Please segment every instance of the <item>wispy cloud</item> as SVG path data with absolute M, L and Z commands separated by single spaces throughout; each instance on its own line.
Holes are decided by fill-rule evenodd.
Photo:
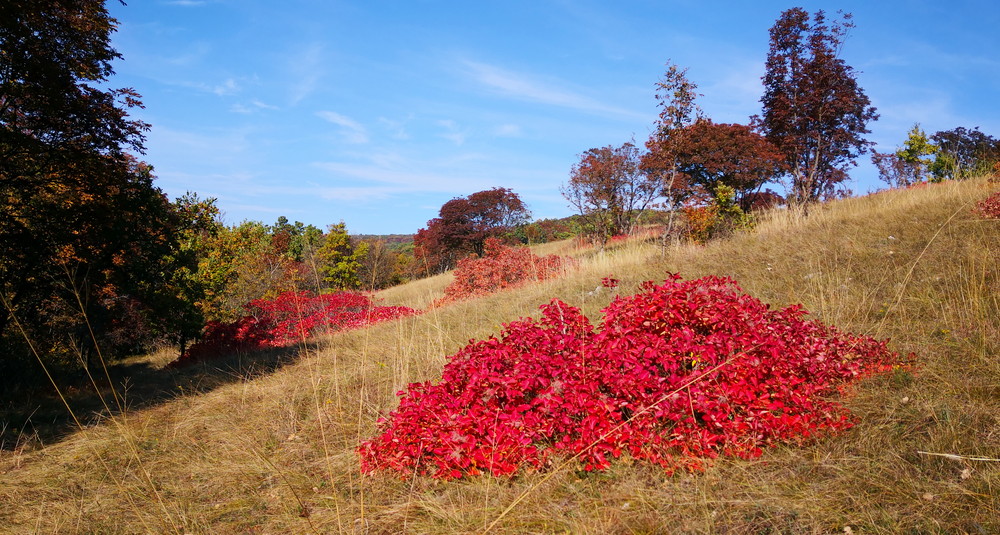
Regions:
M 521 73 L 514 72 L 481 62 L 465 61 L 463 64 L 468 75 L 479 83 L 502 95 L 518 99 L 578 110 L 589 113 L 633 120 L 638 119 L 647 120 L 646 115 L 616 106 L 604 104 L 598 100 L 562 87 L 563 84 L 543 81 Z
M 437 125 L 441 127 L 446 131 L 439 136 L 452 142 L 459 147 L 464 144 L 468 134 L 460 128 L 454 120 L 447 119 L 437 121 Z
M 315 114 L 325 120 L 341 127 L 341 133 L 347 142 L 358 144 L 368 143 L 369 140 L 367 131 L 363 125 L 350 118 L 335 112 L 329 111 L 320 111 Z
M 288 64 L 293 82 L 290 91 L 290 104 L 296 105 L 317 90 L 323 71 L 323 45 L 317 41 L 291 52 L 290 58 L 295 58 Z
M 230 111 L 242 114 L 250 114 L 262 110 L 276 110 L 280 109 L 279 107 L 265 103 L 257 99 L 253 99 L 248 103 L 237 103 L 231 106 Z
M 219 96 L 231 95 L 236 93 L 241 90 L 240 84 L 234 78 L 228 78 L 220 84 L 208 87 L 209 91 Z
M 409 133 L 406 131 L 404 122 L 390 119 L 381 116 L 378 120 L 390 133 L 391 137 L 398 140 L 405 140 L 410 138 Z
M 488 187 L 487 180 L 478 180 L 467 168 L 441 163 L 407 161 L 405 165 L 386 166 L 377 164 L 334 162 L 317 162 L 312 165 L 329 173 L 338 181 L 360 181 L 378 184 L 375 188 L 382 194 L 413 192 L 429 192 L 452 193 L 478 187 L 483 188 Z M 353 186 L 347 186 L 359 190 L 370 190 L 369 186 Z
M 502 124 L 494 129 L 493 134 L 498 137 L 520 137 L 522 134 L 522 130 L 520 126 L 515 124 Z

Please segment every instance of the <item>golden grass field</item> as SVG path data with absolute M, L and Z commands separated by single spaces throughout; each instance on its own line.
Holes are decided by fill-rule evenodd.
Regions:
M 982 179 L 877 194 L 813 207 L 808 217 L 784 211 L 774 213 L 753 232 L 701 246 L 634 242 L 599 253 L 564 243 L 542 245 L 538 252 L 576 255 L 580 264 L 564 277 L 357 331 L 333 335 L 296 348 L 228 358 L 180 370 L 159 370 L 173 355 L 166 351 L 122 364 L 135 374 L 123 383 L 120 370 L 112 370 L 118 397 L 105 390 L 112 417 L 83 392 L 66 391 L 82 427 L 66 426 L 61 436 L 25 432 L 14 447 L 0 448 L 0 533 L 639 533 L 1000 533 L 1000 220 L 978 219 L 970 207 L 998 187 Z M 734 277 L 747 292 L 777 307 L 800 302 L 818 319 L 850 331 L 891 339 L 892 350 L 917 354 L 919 368 L 867 380 L 847 402 L 859 424 L 846 433 L 805 446 L 772 448 L 756 461 L 718 459 L 705 473 L 666 475 L 659 469 L 622 459 L 604 473 L 579 472 L 575 465 L 499 478 L 486 476 L 448 482 L 419 477 L 404 480 L 395 474 L 361 475 L 355 447 L 374 433 L 376 419 L 394 409 L 397 392 L 409 382 L 438 379 L 447 357 L 469 341 L 497 334 L 502 323 L 537 313 L 537 307 L 556 297 L 581 308 L 593 321 L 615 292 L 632 294 L 644 280 L 662 280 L 669 271 L 690 278 L 711 274 Z M 441 295 L 451 276 L 443 275 L 380 292 L 384 303 L 424 308 Z M 606 274 L 622 280 L 617 290 L 597 289 Z

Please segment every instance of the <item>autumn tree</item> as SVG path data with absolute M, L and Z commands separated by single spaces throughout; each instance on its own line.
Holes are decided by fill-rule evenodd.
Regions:
M 686 176 L 692 184 L 699 186 L 717 201 L 719 200 L 719 185 L 731 187 L 733 197 L 732 202 L 744 211 L 749 211 L 751 195 L 759 191 L 763 185 L 777 177 L 784 169 L 782 154 L 769 141 L 746 125 L 715 123 L 708 119 L 701 119 L 684 129 L 683 135 L 678 136 L 672 147 L 678 171 Z
M 1000 159 L 1000 140 L 982 132 L 977 127 L 970 129 L 961 127 L 950 130 L 937 132 L 931 136 L 931 140 L 938 148 L 934 162 L 930 166 L 931 171 L 937 180 L 950 179 L 964 179 L 989 172 Z
M 153 184 L 153 170 L 129 154 L 142 151 L 147 124 L 129 117 L 129 109 L 142 105 L 132 89 L 106 89 L 113 72 L 111 62 L 120 57 L 110 44 L 116 24 L 100 0 L 6 0 L 0 4 L 0 302 L 0 367 L 30 353 L 29 343 L 51 362 L 61 359 L 71 364 L 90 361 L 98 344 L 107 343 L 106 356 L 135 349 L 146 336 L 156 336 L 158 312 L 149 308 L 169 301 L 155 298 L 167 279 L 161 262 L 173 247 L 171 231 L 175 223 L 168 201 Z
M 643 166 L 640 150 L 631 141 L 619 146 L 609 146 L 591 149 L 581 154 L 579 162 L 573 165 L 568 183 L 561 188 L 562 194 L 581 215 L 590 233 L 602 244 L 611 236 L 631 233 L 641 215 L 659 195 L 662 187 L 659 176 L 647 172 Z
M 530 220 L 530 212 L 517 194 L 508 188 L 495 188 L 471 194 L 467 197 L 457 197 L 448 201 L 441 207 L 438 217 L 428 221 L 427 227 L 420 229 L 415 237 L 415 252 L 418 264 L 425 265 L 428 273 L 442 272 L 455 266 L 458 260 L 471 254 L 482 256 L 485 240 L 491 237 L 500 237 Z
M 855 159 L 872 145 L 863 137 L 870 132 L 866 125 L 879 117 L 857 81 L 855 70 L 838 56 L 848 31 L 854 27 L 850 14 L 844 14 L 842 20 L 829 23 L 823 10 L 811 16 L 801 8 L 793 8 L 783 12 L 770 31 L 770 47 L 762 80 L 765 88 L 762 114 L 758 119 L 761 132 L 782 152 L 791 180 L 790 201 L 800 206 L 844 192 L 843 184 L 848 178 L 847 169 L 856 164 Z
M 373 291 L 390 287 L 402 283 L 404 278 L 400 262 L 400 254 L 388 247 L 385 240 L 378 239 L 376 240 L 363 240 L 359 243 L 364 245 L 365 255 L 360 261 L 360 266 L 358 272 L 358 278 L 361 288 L 367 291 Z

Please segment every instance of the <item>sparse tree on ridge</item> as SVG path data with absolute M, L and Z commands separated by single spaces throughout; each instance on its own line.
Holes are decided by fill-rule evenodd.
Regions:
M 675 148 L 682 142 L 687 128 L 705 116 L 696 102 L 698 96 L 697 85 L 687 78 L 687 71 L 668 61 L 666 73 L 656 84 L 656 92 L 655 97 L 661 109 L 652 134 L 646 144 L 647 152 L 642 159 L 642 167 L 648 173 L 658 178 L 661 183 L 661 195 L 666 202 L 665 208 L 671 212 L 690 195 L 690 185 L 683 174 L 679 172 Z
M 950 179 L 964 179 L 991 171 L 996 162 L 1000 161 L 1000 140 L 980 131 L 978 127 L 970 129 L 961 127 L 950 130 L 937 132 L 931 136 L 931 140 L 938 148 L 935 161 L 931 165 L 931 171 L 937 180 Z
M 516 226 L 527 223 L 530 219 L 530 212 L 517 194 L 508 188 L 494 188 L 471 194 L 467 197 L 457 197 L 446 202 L 439 211 L 439 217 L 429 220 L 426 227 L 419 230 L 415 237 L 415 255 L 418 263 L 423 265 L 425 273 L 438 273 L 453 268 L 459 259 L 472 254 L 483 256 L 485 239 L 492 237 L 500 237 L 513 230 Z
M 647 172 L 643 165 L 639 148 L 633 142 L 627 142 L 620 146 L 609 146 L 591 149 L 582 154 L 579 162 L 573 166 L 568 183 L 561 188 L 562 194 L 581 215 L 595 238 L 602 244 L 611 236 L 630 233 L 641 215 L 661 193 L 662 185 L 658 175 Z
M 770 45 L 763 82 L 765 91 L 761 101 L 764 110 L 758 120 L 761 131 L 784 155 L 791 181 L 790 203 L 803 205 L 846 192 L 843 185 L 848 178 L 847 169 L 855 164 L 855 159 L 873 144 L 863 137 L 870 132 L 866 125 L 879 117 L 857 81 L 855 71 L 838 55 L 849 30 L 854 27 L 850 14 L 844 14 L 841 21 L 828 22 L 824 11 L 818 11 L 811 17 L 803 8 L 793 8 L 783 12 L 770 31 Z

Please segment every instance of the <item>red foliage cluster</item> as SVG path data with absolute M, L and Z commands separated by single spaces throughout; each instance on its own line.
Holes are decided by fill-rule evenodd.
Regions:
M 542 319 L 524 319 L 507 324 L 501 336 L 472 342 L 448 360 L 440 383 L 413 383 L 402 393 L 399 408 L 379 423 L 379 434 L 360 446 L 361 468 L 366 474 L 382 468 L 448 479 L 487 472 L 497 475 L 515 473 L 523 467 L 545 468 L 555 456 L 577 456 L 585 470 L 603 469 L 623 453 L 668 469 L 697 469 L 720 454 L 751 458 L 761 455 L 763 447 L 784 442 L 795 443 L 852 426 L 846 409 L 830 399 L 858 378 L 889 369 L 900 362 L 900 357 L 872 338 L 843 333 L 830 326 L 802 318 L 806 314 L 798 305 L 776 311 L 745 293 L 730 279 L 710 277 L 685 282 L 676 276 L 660 285 L 646 283 L 645 292 L 615 299 L 604 311 L 604 320 L 597 330 L 578 309 L 556 300 L 542 307 Z
M 261 299 L 252 301 L 244 306 L 249 314 L 232 323 L 208 322 L 201 340 L 189 348 L 172 366 L 180 366 L 208 358 L 238 351 L 249 351 L 269 347 L 278 347 L 293 344 L 320 333 L 358 328 L 383 321 L 416 314 L 416 310 L 402 306 L 376 306 L 367 295 L 354 292 L 339 292 L 330 294 L 314 295 L 308 291 L 297 292 L 289 291 L 281 294 L 272 300 Z
M 434 302 L 436 306 L 474 297 L 487 295 L 533 281 L 539 281 L 556 277 L 562 273 L 569 259 L 555 255 L 549 255 L 542 257 L 532 254 L 528 248 L 506 246 L 500 239 L 488 238 L 484 246 L 484 256 L 480 258 L 470 257 L 460 261 L 454 273 L 455 279 L 445 290 L 445 296 Z
M 977 203 L 975 210 L 978 214 L 985 218 L 989 218 L 1000 219 L 1000 192 L 996 192 L 985 199 Z

